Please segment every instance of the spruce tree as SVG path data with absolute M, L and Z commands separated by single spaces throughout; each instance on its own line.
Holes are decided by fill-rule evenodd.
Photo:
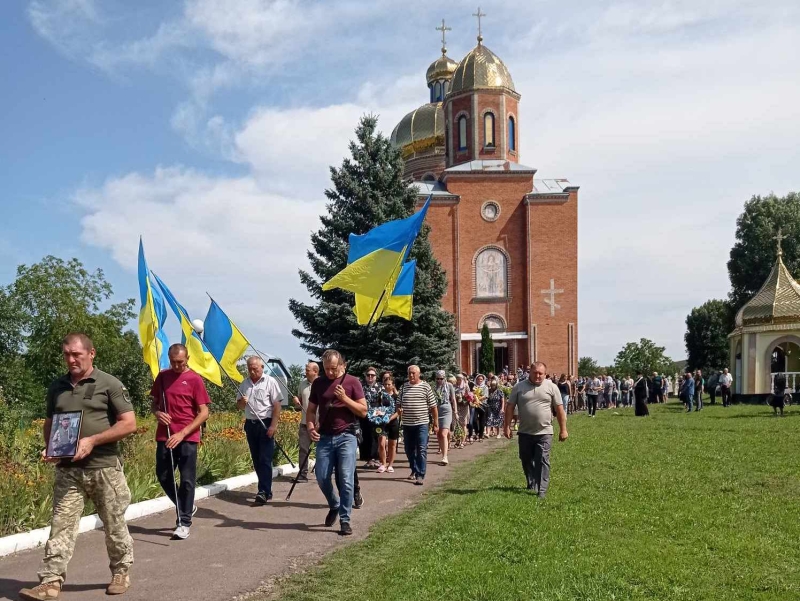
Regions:
M 487 374 L 490 372 L 494 372 L 495 366 L 495 359 L 493 343 L 489 329 L 488 324 L 484 323 L 481 330 L 481 353 L 480 366 L 483 374 Z
M 417 192 L 403 177 L 403 163 L 399 151 L 393 147 L 388 139 L 377 131 L 377 116 L 363 116 L 355 132 L 357 138 L 349 144 L 351 156 L 344 159 L 340 167 L 331 167 L 332 187 L 325 191 L 328 202 L 321 218 L 322 227 L 311 235 L 311 248 L 308 252 L 312 273 L 300 269 L 299 276 L 316 304 L 306 304 L 291 298 L 288 307 L 301 326 L 292 330 L 304 350 L 318 358 L 326 348 L 334 348 L 344 354 L 350 374 L 360 375 L 368 365 L 391 370 L 396 377 L 405 378 L 407 365 L 417 364 L 426 378 L 436 369 L 454 370 L 454 357 L 457 346 L 453 316 L 441 308 L 441 299 L 446 290 L 446 274 L 434 256 L 428 239 L 429 227 L 424 224 L 409 257 L 417 260 L 412 322 L 396 317 L 384 317 L 368 327 L 358 325 L 353 310 L 354 294 L 338 289 L 323 292 L 320 286 L 346 266 L 349 234 L 362 234 L 385 222 L 410 216 L 416 210 Z

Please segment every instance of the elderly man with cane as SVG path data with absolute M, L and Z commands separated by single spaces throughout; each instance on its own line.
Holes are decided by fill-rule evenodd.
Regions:
M 339 516 L 341 535 L 352 535 L 350 517 L 354 496 L 354 479 L 356 460 L 358 419 L 366 416 L 368 410 L 362 386 L 358 378 L 346 374 L 344 358 L 337 350 L 326 350 L 322 357 L 324 374 L 313 381 L 306 415 L 308 432 L 311 440 L 317 443 L 315 472 L 318 484 L 328 502 L 329 510 L 324 524 L 330 528 Z M 336 484 L 339 495 L 334 492 L 332 478 L 336 470 Z M 317 414 L 319 410 L 319 428 L 317 428 Z
M 259 356 L 252 356 L 247 359 L 248 378 L 244 379 L 238 389 L 237 408 L 245 411 L 245 423 L 244 428 L 253 465 L 258 478 L 258 491 L 253 501 L 258 505 L 266 505 L 272 498 L 272 474 L 275 445 L 274 437 L 280 417 L 281 405 L 283 398 L 277 380 L 264 372 L 264 362 Z

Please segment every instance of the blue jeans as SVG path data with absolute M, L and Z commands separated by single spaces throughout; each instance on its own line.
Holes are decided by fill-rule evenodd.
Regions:
M 569 394 L 562 394 L 562 402 L 565 413 L 568 413 L 568 406 L 570 397 Z
M 262 419 L 264 426 L 256 420 L 246 419 L 244 428 L 254 468 L 258 478 L 258 491 L 264 493 L 269 497 L 272 493 L 273 458 L 275 445 L 274 439 L 267 436 L 265 427 L 269 428 L 271 424 L 271 418 Z
M 403 436 L 405 449 L 411 470 L 414 475 L 424 479 L 426 472 L 427 448 L 429 435 L 427 424 L 412 426 L 403 426 Z
M 687 407 L 687 412 L 691 412 L 692 410 L 692 406 L 693 398 L 691 395 L 687 395 L 684 401 Z
M 336 435 L 322 435 L 317 443 L 315 472 L 318 485 L 326 499 L 330 509 L 339 509 L 340 524 L 350 522 L 354 493 L 354 477 L 356 466 L 357 439 L 353 434 L 346 432 Z M 335 468 L 336 474 L 336 485 L 339 495 L 334 490 L 332 478 Z

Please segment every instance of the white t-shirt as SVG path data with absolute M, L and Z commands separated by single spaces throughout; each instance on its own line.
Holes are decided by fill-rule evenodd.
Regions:
M 245 408 L 245 417 L 248 419 L 266 419 L 271 417 L 273 404 L 275 402 L 281 403 L 283 399 L 277 380 L 269 375 L 265 374 L 254 383 L 250 377 L 246 377 L 239 388 L 239 396 L 246 398 L 248 402 Z
M 730 373 L 726 374 L 722 373 L 724 374 L 720 374 L 719 380 L 719 384 L 722 385 L 730 387 L 732 383 L 732 377 Z
M 301 418 L 300 425 L 306 425 L 306 414 L 310 396 L 311 384 L 305 377 L 300 383 L 298 392 L 298 396 L 301 403 Z

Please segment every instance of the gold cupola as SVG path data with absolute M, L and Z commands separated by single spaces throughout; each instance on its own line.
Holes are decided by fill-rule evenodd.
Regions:
M 479 37 L 478 45 L 465 56 L 454 71 L 449 93 L 455 94 L 470 90 L 493 89 L 504 89 L 515 93 L 513 80 L 504 62 L 482 43 L 482 38 Z
M 737 313 L 735 320 L 735 327 L 740 328 L 746 326 L 770 324 L 800 323 L 800 286 L 791 275 L 782 260 L 782 250 L 779 243 L 776 262 L 765 282 L 755 296 L 748 301 Z

